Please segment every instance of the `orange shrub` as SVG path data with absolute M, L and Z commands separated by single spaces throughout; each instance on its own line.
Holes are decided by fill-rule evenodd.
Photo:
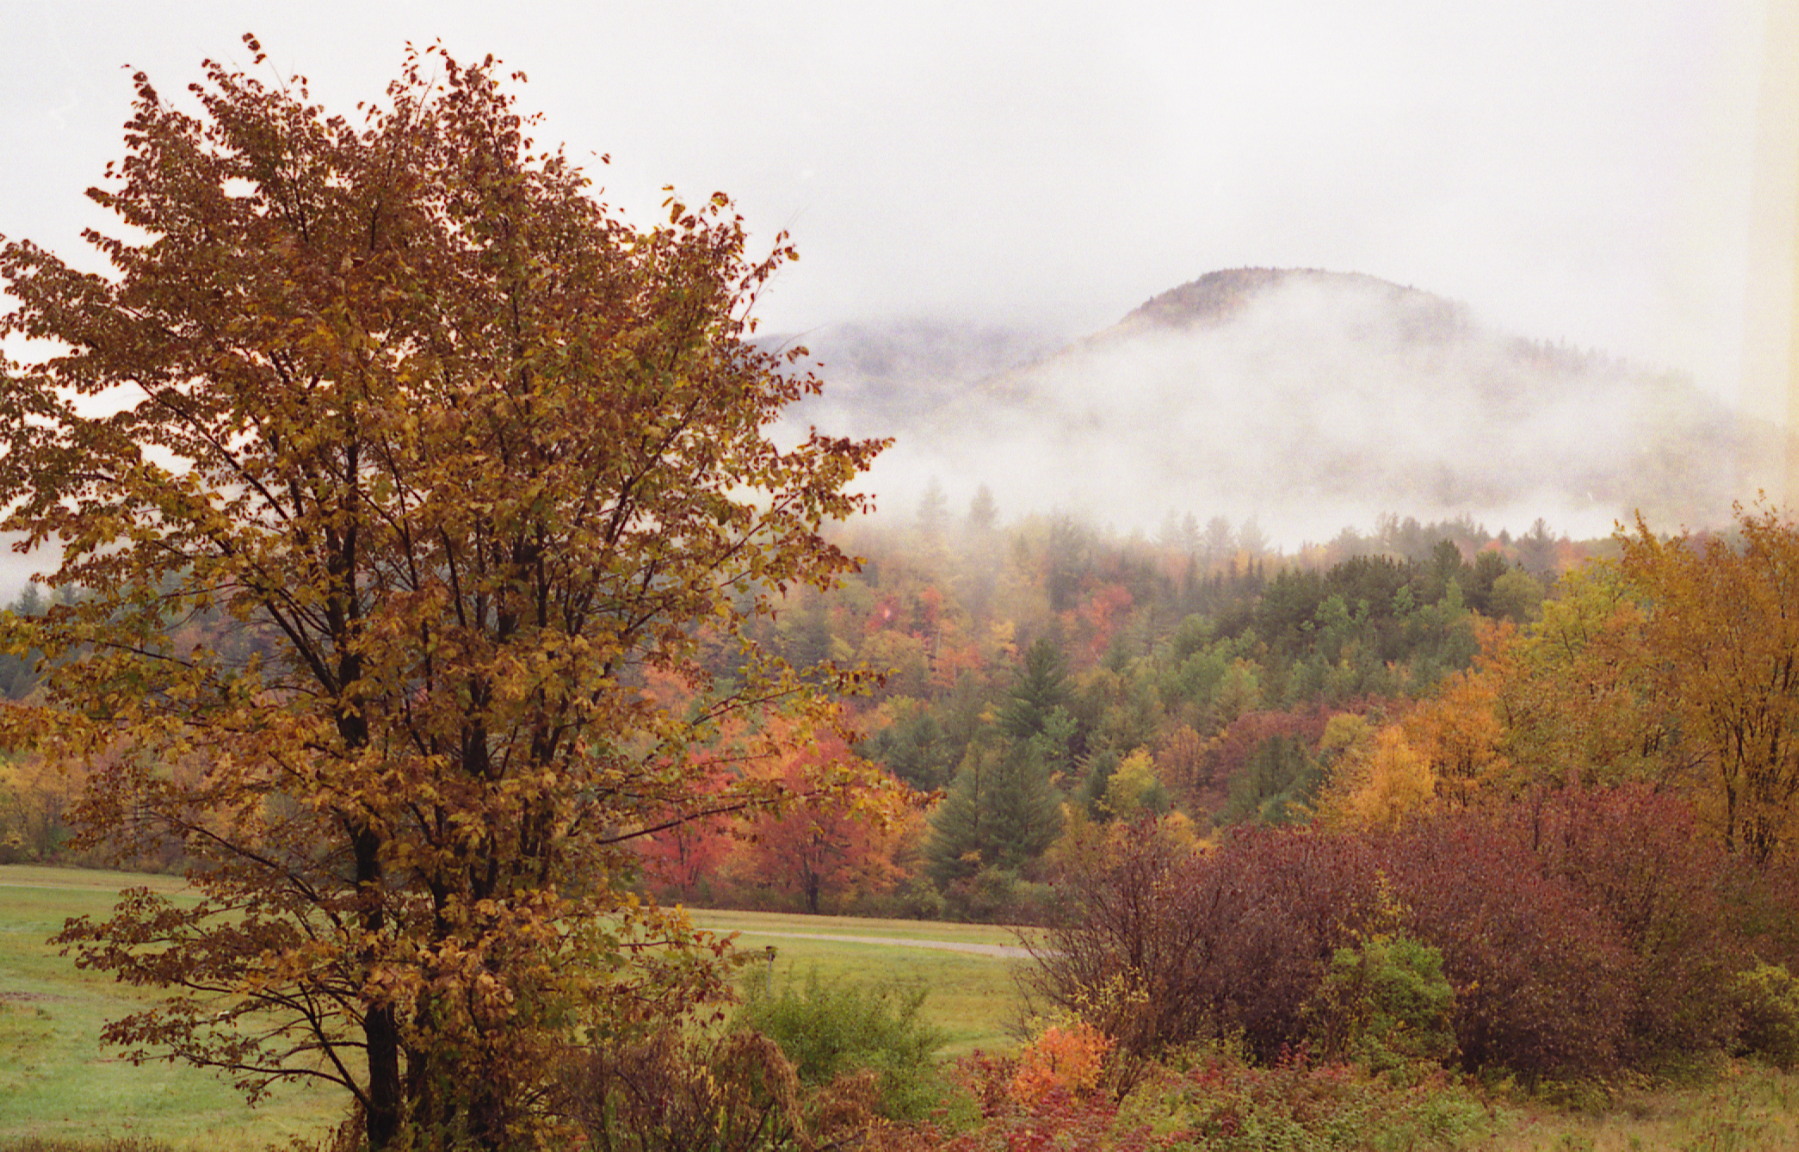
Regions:
M 1024 1108 L 1033 1109 L 1056 1093 L 1068 1099 L 1090 1094 L 1100 1085 L 1105 1058 L 1113 1048 L 1113 1041 L 1087 1022 L 1081 1021 L 1066 1027 L 1050 1025 L 1019 1054 L 1016 1072 L 1009 1086 L 1009 1095 Z

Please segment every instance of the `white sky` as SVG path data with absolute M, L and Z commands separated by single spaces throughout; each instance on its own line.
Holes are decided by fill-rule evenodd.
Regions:
M 598 177 L 612 199 L 645 220 L 667 182 L 694 198 L 722 188 L 763 236 L 788 227 L 804 255 L 765 299 L 764 322 L 778 331 L 894 314 L 1047 324 L 1071 333 L 1103 327 L 1148 297 L 1221 266 L 1308 266 L 1365 272 L 1466 300 L 1483 317 L 1526 335 L 1565 340 L 1692 372 L 1709 388 L 1734 396 L 1739 365 L 1762 13 L 1756 0 L 1150 0 L 880 3 L 857 0 L 588 0 L 584 3 L 230 2 L 226 0 L 0 0 L 0 232 L 73 254 L 80 225 L 96 221 L 79 194 L 120 151 L 132 65 L 171 95 L 196 78 L 204 56 L 249 64 L 238 37 L 256 31 L 280 73 L 304 72 L 327 105 L 347 111 L 397 73 L 404 42 L 438 39 L 464 60 L 492 52 L 531 75 L 522 102 L 547 116 L 539 138 L 614 159 Z

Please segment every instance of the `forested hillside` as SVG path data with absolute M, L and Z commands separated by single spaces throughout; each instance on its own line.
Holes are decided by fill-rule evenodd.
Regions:
M 1169 813 L 1196 837 L 1236 824 L 1304 821 L 1314 809 L 1350 718 L 1370 731 L 1405 715 L 1473 661 L 1483 635 L 1533 620 L 1553 575 L 1592 551 L 1538 529 L 1524 538 L 1491 537 L 1467 520 L 1432 524 L 1388 519 L 1369 537 L 1350 532 L 1294 557 L 1265 551 L 1254 525 L 1173 519 L 1156 539 L 1111 536 L 1069 517 L 1036 518 L 1003 528 L 985 497 L 955 513 L 937 496 L 905 528 L 863 526 L 846 542 L 866 563 L 834 593 L 791 596 L 761 639 L 799 666 L 826 659 L 883 671 L 868 695 L 843 704 L 855 744 L 819 743 L 813 756 L 862 756 L 895 781 L 896 807 L 876 829 L 833 814 L 799 813 L 749 826 L 687 827 L 661 838 L 648 863 L 648 881 L 665 895 L 693 902 L 1026 920 L 1042 914 L 1046 856 L 1084 826 Z M 746 771 L 802 772 L 805 765 L 750 765 Z
M 1351 531 L 1292 557 L 1267 550 L 1255 525 L 1171 518 L 1157 538 L 1115 536 L 1063 515 L 1001 525 L 990 498 L 953 511 L 939 495 L 928 499 L 910 524 L 859 524 L 842 542 L 865 562 L 833 592 L 793 591 L 756 638 L 800 668 L 825 660 L 879 671 L 867 694 L 842 704 L 852 743 L 822 735 L 809 755 L 818 760 L 864 758 L 893 781 L 889 807 L 873 822 L 819 808 L 757 823 L 725 816 L 665 833 L 646 854 L 646 882 L 664 895 L 691 901 L 1007 919 L 1037 914 L 1043 857 L 1073 823 L 1179 812 L 1197 834 L 1244 821 L 1285 822 L 1308 814 L 1335 749 L 1320 742 L 1331 715 L 1394 718 L 1473 660 L 1482 621 L 1530 621 L 1553 575 L 1589 551 L 1543 529 L 1521 538 L 1491 537 L 1468 520 L 1428 524 L 1388 518 L 1368 537 Z M 78 774 L 47 772 L 28 762 L 9 768 L 3 852 L 11 859 L 66 858 L 64 814 L 79 786 Z M 184 630 L 185 642 L 253 644 L 255 639 L 200 618 Z M 0 669 L 9 697 L 25 698 L 35 683 L 26 659 L 8 656 Z M 721 760 L 721 771 L 804 776 L 808 765 Z M 34 587 L 11 610 L 32 615 L 45 606 Z M 728 676 L 733 648 L 717 648 L 715 672 Z M 645 689 L 679 694 L 673 682 Z

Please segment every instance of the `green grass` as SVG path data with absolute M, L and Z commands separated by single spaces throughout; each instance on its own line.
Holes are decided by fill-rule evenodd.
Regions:
M 181 1148 L 204 1149 L 253 1139 L 255 1145 L 318 1132 L 337 1116 L 338 1102 L 326 1092 L 289 1089 L 252 1113 L 229 1085 L 208 1073 L 164 1062 L 135 1067 L 98 1043 L 103 1022 L 143 1007 L 153 996 L 116 983 L 110 976 L 81 970 L 46 941 L 69 916 L 106 914 L 119 887 L 142 884 L 174 893 L 182 884 L 173 878 L 0 865 L 0 1137 L 81 1138 L 146 1137 Z
M 19 865 L 0 866 L 0 1152 L 11 1142 L 27 1138 L 87 1140 L 130 1137 L 165 1142 L 177 1149 L 255 1148 L 283 1143 L 292 1135 L 316 1136 L 340 1118 L 343 1100 L 329 1089 L 288 1088 L 252 1111 L 229 1084 L 209 1073 L 167 1063 L 133 1066 L 97 1041 L 103 1023 L 153 1002 L 155 994 L 119 985 L 108 975 L 82 971 L 45 941 L 72 915 L 105 915 L 119 888 L 144 885 L 180 897 L 179 878 Z M 781 938 L 766 933 L 791 932 L 1015 944 L 1013 933 L 995 926 L 697 911 L 694 920 L 707 929 L 742 932 L 738 942 L 745 951 L 776 947 L 776 974 L 890 982 L 929 989 L 923 1015 L 948 1035 L 948 1055 L 1011 1044 L 1007 1029 L 1017 1012 L 1011 960 L 913 947 Z
M 962 1055 L 977 1049 L 1011 1048 L 1015 1043 L 1010 1031 L 1019 1014 L 1017 993 L 1011 977 L 1014 961 L 924 949 L 806 940 L 758 938 L 746 933 L 739 940 L 739 947 L 749 951 L 761 948 L 763 940 L 776 945 L 775 980 L 803 980 L 814 970 L 823 982 L 854 981 L 926 988 L 928 994 L 920 1016 L 942 1030 L 946 1037 L 945 1056 Z
M 775 948 L 774 973 L 777 979 L 803 979 L 814 970 L 823 981 L 889 982 L 929 990 L 922 1015 L 946 1034 L 946 1056 L 1014 1046 L 1013 1030 L 1021 1009 L 1012 975 L 1020 961 L 927 948 L 783 937 L 776 933 L 807 933 L 844 936 L 870 936 L 1012 946 L 1020 942 L 1016 931 L 1002 926 L 694 909 L 689 912 L 697 926 L 712 930 L 738 932 L 737 947 L 750 953 Z
M 1724 1064 L 1718 1075 L 1693 1084 L 1649 1087 L 1621 1092 L 1601 1110 L 1559 1109 L 1523 1102 L 1521 1119 L 1505 1131 L 1475 1146 L 1476 1152 L 1767 1152 L 1799 1148 L 1799 1074 L 1775 1070 L 1751 1061 L 1731 1061 Z

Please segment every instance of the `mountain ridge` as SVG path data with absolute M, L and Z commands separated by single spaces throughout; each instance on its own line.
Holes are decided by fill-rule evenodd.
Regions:
M 877 468 L 875 490 L 907 495 L 935 475 L 953 495 L 985 485 L 1011 510 L 1078 510 L 1117 522 L 1145 525 L 1173 510 L 1252 516 L 1285 535 L 1327 533 L 1392 510 L 1424 516 L 1471 514 L 1526 525 L 1539 514 L 1602 531 L 1640 506 L 1658 520 L 1696 525 L 1721 521 L 1766 461 L 1770 432 L 1740 418 L 1678 374 L 1646 368 L 1607 354 L 1519 336 L 1488 326 L 1464 303 L 1363 273 L 1317 269 L 1244 267 L 1217 270 L 1148 298 L 1111 325 L 1057 346 L 1017 344 L 977 340 L 987 359 L 940 359 L 927 378 L 894 373 L 821 413 L 850 419 L 859 434 L 894 434 L 899 442 Z M 827 331 L 818 342 L 830 394 L 836 351 Z M 880 392 L 907 397 L 904 405 L 867 403 Z

